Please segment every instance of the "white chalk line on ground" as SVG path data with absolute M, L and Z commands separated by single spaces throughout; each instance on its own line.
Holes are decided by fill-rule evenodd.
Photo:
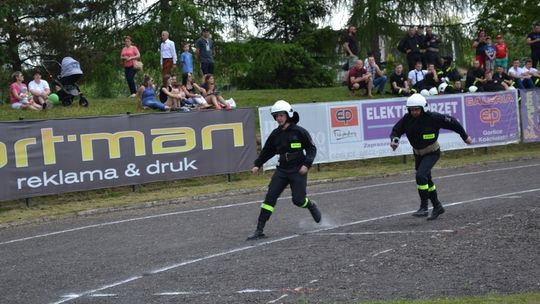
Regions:
M 126 223 L 163 217 L 208 211 L 248 205 L 259 203 L 262 201 L 260 200 L 245 202 L 204 208 L 166 213 L 134 218 L 114 221 L 84 226 L 47 233 L 40 234 L 32 236 L 0 242 L 0 246 L 20 242 L 32 240 L 47 237 L 94 228 L 98 228 L 106 226 Z M 415 180 L 406 180 L 404 181 L 400 181 L 385 183 L 354 187 L 344 189 L 319 192 L 309 194 L 310 197 L 314 197 L 324 195 L 349 191 L 353 191 L 371 188 L 415 182 Z M 470 175 L 488 173 L 526 168 L 540 166 L 540 164 L 529 164 L 531 165 L 516 166 L 512 167 L 492 169 L 470 172 L 449 175 L 437 177 L 437 179 L 441 179 L 459 177 Z M 286 200 L 291 198 L 291 196 L 287 196 L 279 199 L 280 200 Z
M 406 211 L 352 222 L 351 222 L 324 228 L 317 229 L 303 233 L 295 234 L 272 240 L 262 242 L 247 246 L 235 248 L 229 250 L 182 262 L 147 272 L 145 274 L 157 274 L 174 269 L 215 258 L 256 248 L 292 239 L 305 235 L 309 235 L 321 232 L 350 226 L 399 216 L 409 214 L 416 210 L 410 210 Z M 95 293 L 111 288 L 126 284 L 140 279 L 148 275 L 138 275 L 130 278 L 109 284 L 101 287 L 76 294 L 74 293 L 62 296 L 61 297 L 62 299 L 51 304 L 56 304 L 65 303 L 85 296 L 89 296 Z M 514 192 L 505 193 L 497 195 L 482 197 L 468 200 L 445 204 L 445 207 L 454 206 L 503 197 L 540 191 L 540 188 L 535 188 Z
M 315 235 L 326 236 L 344 236 L 367 235 L 376 235 L 397 234 L 411 234 L 420 233 L 424 234 L 441 233 L 453 233 L 457 231 L 453 230 L 421 230 L 417 231 L 411 230 L 407 230 L 403 231 L 373 231 L 359 232 L 337 233 L 319 233 Z
M 377 257 L 379 255 L 390 252 L 394 251 L 394 249 L 386 249 L 388 250 L 384 250 L 376 253 L 371 256 L 373 257 Z

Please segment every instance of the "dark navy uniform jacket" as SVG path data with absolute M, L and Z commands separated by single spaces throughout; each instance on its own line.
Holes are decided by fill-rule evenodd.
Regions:
M 413 118 L 411 114 L 408 113 L 403 116 L 394 126 L 391 133 L 390 138 L 399 137 L 405 133 L 412 147 L 419 150 L 424 148 L 436 142 L 441 128 L 451 130 L 459 134 L 464 141 L 468 138 L 468 135 L 460 123 L 453 117 L 448 115 L 444 115 L 436 112 L 428 112 L 430 111 L 422 113 L 419 118 Z
M 280 127 L 274 129 L 266 141 L 259 156 L 254 162 L 255 166 L 260 167 L 276 154 L 280 155 L 278 168 L 289 169 L 303 165 L 311 167 L 316 155 L 317 150 L 308 131 L 294 123 L 292 123 L 284 130 Z

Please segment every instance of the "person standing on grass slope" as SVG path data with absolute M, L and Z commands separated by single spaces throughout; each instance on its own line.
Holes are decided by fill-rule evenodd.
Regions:
M 214 59 L 213 55 L 214 49 L 214 41 L 210 37 L 209 29 L 205 28 L 202 31 L 202 35 L 197 41 L 195 45 L 196 47 L 196 51 L 197 57 L 200 63 L 203 76 L 207 74 L 214 74 Z
M 472 140 L 457 119 L 448 115 L 428 111 L 428 106 L 425 97 L 416 93 L 407 98 L 406 104 L 408 113 L 403 116 L 394 126 L 390 135 L 391 142 L 390 145 L 394 151 L 399 145 L 400 136 L 405 133 L 412 147 L 415 160 L 416 180 L 418 191 L 420 198 L 420 208 L 411 215 L 418 217 L 423 217 L 428 216 L 428 198 L 434 206 L 431 215 L 426 220 L 434 220 L 445 211 L 441 203 L 438 199 L 435 185 L 432 180 L 431 170 L 439 159 L 441 153 L 438 141 L 439 131 L 441 128 L 451 130 L 459 134 L 465 143 L 471 144 Z
M 277 100 L 271 108 L 271 114 L 278 124 L 278 127 L 272 131 L 265 143 L 259 156 L 254 162 L 254 166 L 251 170 L 253 174 L 257 173 L 264 163 L 276 155 L 280 155 L 279 161 L 276 170 L 271 179 L 264 202 L 262 203 L 257 225 L 255 232 L 246 239 L 249 240 L 254 240 L 266 237 L 263 231 L 266 224 L 273 212 L 277 199 L 286 187 L 290 185 L 292 196 L 292 202 L 297 206 L 303 208 L 307 208 L 311 214 L 315 222 L 319 223 L 321 219 L 321 213 L 315 203 L 306 196 L 307 176 L 309 170 L 315 158 L 317 150 L 308 131 L 297 125 L 299 118 L 298 113 L 294 111 L 289 103 L 283 100 Z
M 161 37 L 162 42 L 160 46 L 160 62 L 162 69 L 162 76 L 168 75 L 172 75 L 172 70 L 176 67 L 177 59 L 177 55 L 175 45 L 173 41 L 169 39 L 169 32 L 163 30 Z

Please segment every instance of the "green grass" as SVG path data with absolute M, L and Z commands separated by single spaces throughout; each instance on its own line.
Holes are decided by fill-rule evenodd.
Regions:
M 12 110 L 9 104 L 4 104 L 0 105 L 0 121 L 10 121 L 22 119 L 47 119 L 73 117 L 96 116 L 125 114 L 126 112 L 135 113 L 152 113 L 156 111 L 152 110 L 146 110 L 138 109 L 136 99 L 134 98 L 128 98 L 102 99 L 89 97 L 90 106 L 87 108 L 78 107 L 78 100 L 72 106 L 64 107 L 60 105 L 47 110 L 38 112 L 26 110 Z M 277 100 L 284 99 L 292 103 L 302 103 L 316 101 L 328 101 L 353 100 L 345 87 L 330 87 L 328 88 L 323 88 L 280 90 L 229 91 L 222 93 L 225 98 L 234 98 L 239 107 L 254 107 L 271 105 Z
M 406 300 L 384 301 L 377 301 L 357 302 L 364 304 L 536 304 L 540 303 L 540 293 L 536 292 L 537 293 L 530 293 L 507 295 L 497 295 L 491 294 L 482 296 L 451 298 L 442 299 L 420 300 Z

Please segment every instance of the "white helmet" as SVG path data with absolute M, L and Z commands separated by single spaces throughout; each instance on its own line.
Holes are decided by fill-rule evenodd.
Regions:
M 510 86 L 506 89 L 509 90 L 515 90 L 517 89 L 513 86 Z
M 478 89 L 478 87 L 473 85 L 474 86 L 470 86 L 469 88 L 469 92 L 473 93 L 477 91 Z
M 424 96 L 420 94 L 416 93 L 407 98 L 406 105 L 407 108 L 423 107 L 424 112 L 428 111 L 428 107 L 427 102 Z
M 291 118 L 293 117 L 293 110 L 290 104 L 287 102 L 283 100 L 279 100 L 274 103 L 275 104 L 271 107 L 270 111 L 272 115 L 276 114 L 280 112 L 284 112 L 287 113 L 288 117 Z
M 420 91 L 420 94 L 423 96 L 430 96 L 430 94 L 428 90 L 426 89 L 424 89 Z
M 436 87 L 432 87 L 429 91 L 429 94 L 432 95 L 438 95 L 438 91 Z
M 446 89 L 448 86 L 448 84 L 443 82 L 443 83 L 440 84 L 438 88 L 439 93 L 444 93 Z

